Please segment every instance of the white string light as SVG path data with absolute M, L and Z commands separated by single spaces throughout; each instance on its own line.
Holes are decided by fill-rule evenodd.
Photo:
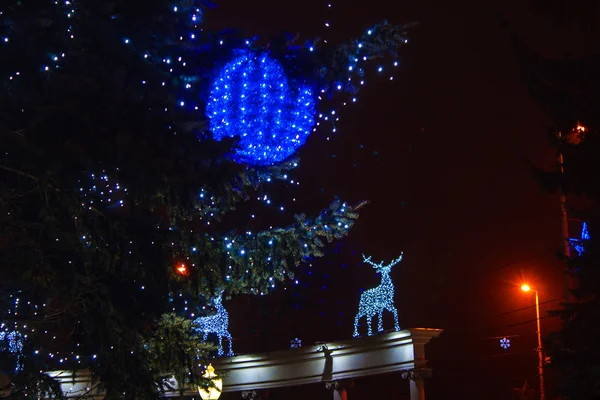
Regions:
M 196 318 L 193 322 L 194 330 L 199 333 L 203 333 L 203 341 L 206 341 L 209 334 L 213 333 L 217 335 L 218 341 L 218 347 L 217 352 L 218 356 L 224 355 L 222 341 L 223 337 L 227 338 L 229 343 L 229 350 L 227 354 L 229 357 L 234 355 L 232 348 L 232 337 L 228 330 L 228 313 L 222 304 L 222 298 L 223 290 L 213 299 L 213 303 L 217 312 L 213 315 Z
M 394 319 L 394 327 L 396 331 L 400 330 L 397 311 L 394 305 L 394 285 L 389 275 L 391 268 L 402 260 L 402 254 L 396 259 L 384 266 L 382 262 L 378 264 L 371 261 L 371 257 L 363 257 L 364 262 L 371 265 L 377 273 L 381 274 L 381 284 L 377 287 L 366 291 L 361 294 L 358 313 L 355 316 L 353 337 L 359 336 L 358 329 L 359 320 L 364 316 L 366 319 L 368 331 L 368 335 L 372 336 L 372 319 L 377 313 L 378 317 L 378 333 L 383 332 L 383 311 L 386 310 L 393 313 Z
M 20 354 L 22 354 L 24 337 L 20 332 L 16 331 L 8 331 L 0 331 L 0 342 L 6 342 L 7 349 L 9 353 L 15 354 L 17 358 L 17 362 L 15 367 L 15 371 L 20 371 L 23 367 L 20 360 Z M 0 328 L 4 328 L 4 324 L 1 325 Z M 0 346 L 1 351 L 4 346 Z

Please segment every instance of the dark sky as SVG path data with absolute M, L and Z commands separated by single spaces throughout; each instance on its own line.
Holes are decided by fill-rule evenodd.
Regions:
M 499 2 L 429 0 L 349 2 L 334 2 L 331 17 L 324 13 L 326 1 L 310 0 L 299 6 L 288 2 L 221 0 L 218 9 L 206 15 L 210 22 L 255 33 L 270 33 L 282 30 L 322 36 L 326 33 L 333 40 L 354 37 L 382 18 L 394 23 L 421 21 L 410 33 L 411 42 L 399 52 L 401 64 L 393 83 L 373 77 L 354 108 L 345 110 L 335 140 L 326 141 L 326 131 L 315 134 L 300 152 L 303 192 L 317 193 L 307 202 L 310 213 L 326 206 L 334 195 L 352 201 L 371 200 L 348 238 L 329 248 L 325 257 L 300 270 L 301 286 L 279 291 L 268 299 L 234 299 L 230 301 L 231 327 L 238 353 L 286 347 L 289 340 L 297 336 L 307 342 L 350 339 L 360 289 L 378 285 L 374 270 L 361 263 L 361 252 L 388 261 L 404 250 L 405 260 L 393 269 L 401 327 L 441 327 L 447 332 L 430 347 L 429 357 L 435 376 L 429 385 L 429 398 L 494 398 L 491 394 L 505 395 L 528 379 L 535 386 L 535 332 L 533 298 L 517 290 L 523 277 L 537 283 L 543 314 L 556 306 L 563 293 L 562 266 L 555 256 L 560 247 L 560 220 L 558 196 L 542 192 L 521 160 L 527 158 L 549 168 L 556 158 L 547 138 L 546 117 L 531 98 L 520 76 L 509 34 L 500 17 L 508 19 L 524 40 L 542 55 L 561 56 L 567 49 L 576 54 L 584 45 L 576 34 L 567 35 L 577 43 L 569 46 L 564 34 L 521 1 Z M 497 340 L 504 335 L 513 335 L 513 348 L 503 353 Z M 542 332 L 557 328 L 557 321 L 543 318 Z M 326 19 L 332 23 L 330 32 L 320 28 Z

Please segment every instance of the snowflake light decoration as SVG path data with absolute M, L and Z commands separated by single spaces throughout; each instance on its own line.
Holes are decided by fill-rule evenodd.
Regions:
M 218 341 L 218 347 L 217 352 L 218 356 L 224 355 L 222 340 L 224 336 L 228 340 L 229 346 L 228 356 L 233 356 L 234 354 L 232 348 L 232 337 L 228 330 L 228 313 L 222 304 L 222 296 L 223 292 L 222 291 L 213 299 L 213 303 L 217 312 L 213 315 L 196 318 L 193 322 L 193 328 L 198 334 L 203 333 L 203 341 L 206 341 L 209 334 L 213 333 L 217 335 Z
M 301 348 L 302 346 L 302 342 L 299 338 L 295 338 L 290 341 L 290 347 L 293 348 Z
M 259 53 L 248 50 L 239 50 L 233 60 L 224 66 L 212 84 L 206 109 L 207 116 L 210 120 L 210 130 L 217 141 L 236 136 L 240 138 L 239 146 L 233 158 L 238 162 L 259 166 L 271 165 L 283 161 L 292 155 L 307 139 L 315 122 L 316 107 L 313 91 L 310 87 L 301 85 L 294 89 L 286 76 L 282 65 L 266 53 Z
M 503 349 L 507 350 L 510 346 L 510 339 L 509 339 L 505 337 L 500 340 L 500 345 Z
M 359 320 L 364 316 L 366 319 L 368 331 L 368 335 L 372 336 L 372 319 L 377 313 L 378 317 L 378 333 L 383 331 L 383 311 L 386 310 L 393 313 L 394 319 L 394 328 L 397 332 L 400 330 L 397 311 L 394 305 L 394 285 L 389 275 L 392 267 L 402 260 L 402 254 L 396 259 L 384 266 L 382 262 L 378 264 L 371 261 L 371 257 L 363 257 L 364 262 L 371 265 L 381 276 L 381 284 L 377 287 L 366 291 L 361 294 L 358 313 L 355 316 L 353 337 L 359 336 L 358 329 Z

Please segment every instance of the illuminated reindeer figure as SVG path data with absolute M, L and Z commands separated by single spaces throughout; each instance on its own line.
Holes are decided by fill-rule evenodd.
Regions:
M 216 314 L 197 318 L 193 321 L 194 330 L 198 333 L 203 333 L 203 341 L 206 341 L 208 334 L 215 333 L 218 338 L 218 347 L 217 352 L 218 356 L 222 356 L 224 354 L 222 342 L 223 337 L 227 338 L 229 343 L 229 349 L 228 356 L 233 356 L 234 354 L 232 350 L 232 338 L 228 330 L 228 313 L 222 304 L 222 300 L 223 290 L 216 296 L 212 300 L 216 310 Z
M 19 372 L 23 369 L 22 356 L 24 337 L 21 333 L 16 331 L 12 331 L 2 330 L 0 332 L 0 350 L 4 347 L 8 352 L 16 355 L 16 359 L 15 372 Z M 5 327 L 4 323 L 0 323 L 0 329 L 4 329 Z M 5 342 L 4 344 L 1 342 Z
M 359 336 L 358 329 L 359 320 L 364 316 L 366 319 L 368 330 L 368 335 L 372 336 L 372 318 L 378 313 L 378 333 L 383 331 L 383 311 L 387 310 L 393 313 L 395 322 L 394 326 L 396 331 L 400 330 L 397 311 L 394 305 L 394 285 L 389 275 L 391 268 L 402 260 L 402 252 L 399 257 L 388 264 L 384 266 L 382 262 L 378 264 L 371 261 L 371 257 L 363 257 L 364 262 L 371 265 L 376 271 L 381 274 L 381 283 L 378 287 L 367 290 L 361 294 L 359 305 L 359 309 L 354 322 L 354 337 Z

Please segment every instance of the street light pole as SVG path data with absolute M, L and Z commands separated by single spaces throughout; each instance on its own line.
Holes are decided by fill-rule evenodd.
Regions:
M 535 305 L 536 311 L 537 333 L 538 349 L 537 347 L 538 359 L 538 369 L 540 392 L 540 400 L 545 400 L 544 375 L 544 362 L 543 347 L 541 335 L 540 318 L 539 296 L 537 290 L 535 290 Z M 523 284 L 520 289 L 525 292 L 529 292 L 532 288 L 527 284 Z
M 540 391 L 540 400 L 545 400 L 544 377 L 544 373 L 543 369 L 544 365 L 544 361 L 543 348 L 541 336 L 540 320 L 540 316 L 539 299 L 538 292 L 536 289 L 535 293 L 536 313 L 537 326 L 537 330 L 538 350 L 537 348 L 538 356 L 538 368 Z

